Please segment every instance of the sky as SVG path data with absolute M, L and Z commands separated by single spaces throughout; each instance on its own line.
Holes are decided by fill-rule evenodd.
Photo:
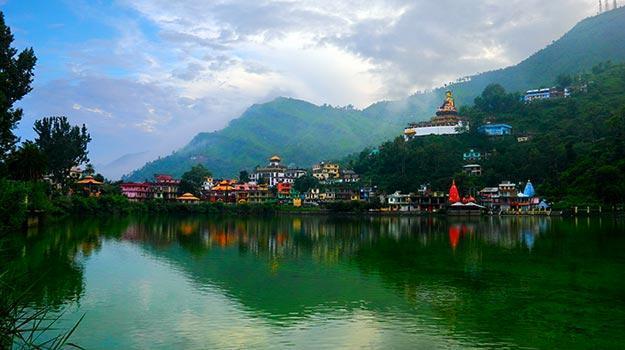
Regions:
M 33 47 L 38 58 L 33 91 L 19 103 L 26 113 L 16 133 L 24 139 L 33 139 L 32 122 L 45 116 L 65 115 L 75 124 L 86 124 L 93 138 L 89 148 L 92 163 L 107 176 L 114 177 L 160 155 L 166 155 L 183 146 L 197 133 L 221 129 L 251 105 L 283 96 L 339 106 L 351 104 L 361 109 L 376 101 L 401 98 L 418 91 L 440 86 L 457 78 L 515 64 L 560 37 L 580 20 L 597 12 L 597 2 L 589 0 L 379 0 L 301 0 L 247 0 L 116 0 L 0 0 L 0 6 L 14 35 L 16 48 Z

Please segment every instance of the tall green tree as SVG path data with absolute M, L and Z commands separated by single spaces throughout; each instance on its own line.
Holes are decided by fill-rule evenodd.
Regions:
M 319 187 L 319 181 L 314 177 L 310 174 L 308 174 L 295 180 L 294 185 L 294 189 L 299 192 L 302 193 L 306 193 L 309 189 Z
M 499 84 L 489 84 L 484 90 L 481 95 L 475 98 L 474 103 L 478 109 L 486 113 L 492 114 L 509 112 L 516 109 L 519 105 L 519 96 L 515 94 L 511 94 L 507 93 L 504 87 Z
M 93 165 L 90 163 L 88 163 L 85 167 L 84 173 L 85 173 L 90 176 L 93 176 L 95 174 L 95 170 Z
M 23 112 L 21 108 L 15 108 L 13 105 L 31 91 L 31 85 L 34 75 L 33 71 L 36 63 L 36 58 L 32 48 L 25 49 L 18 54 L 17 50 L 11 46 L 14 40 L 14 38 L 9 27 L 5 24 L 4 14 L 0 11 L 0 161 L 6 161 L 9 152 L 13 150 L 18 138 L 14 135 L 13 131 L 22 118 Z
M 197 164 L 188 171 L 183 174 L 181 179 L 180 188 L 180 192 L 187 192 L 191 193 L 195 195 L 199 195 L 201 191 L 202 185 L 206 177 L 212 176 L 212 173 L 201 164 Z
M 26 141 L 14 152 L 9 157 L 7 161 L 10 175 L 14 180 L 32 181 L 41 180 L 46 171 L 47 165 L 47 160 L 45 156 L 38 146 L 31 141 Z
M 249 172 L 246 170 L 241 170 L 239 174 L 239 181 L 245 183 L 250 181 L 250 179 Z
M 89 161 L 87 148 L 91 138 L 84 123 L 81 127 L 71 125 L 65 116 L 55 116 L 44 118 L 35 122 L 34 129 L 37 135 L 35 142 L 45 156 L 47 160 L 48 171 L 53 181 L 66 190 L 71 181 L 69 174 L 72 167 Z

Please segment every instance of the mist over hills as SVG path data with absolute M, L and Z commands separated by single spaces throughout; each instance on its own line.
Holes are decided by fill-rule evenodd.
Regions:
M 625 7 L 615 10 L 584 19 L 562 37 L 517 65 L 472 76 L 468 81 L 460 82 L 425 93 L 419 93 L 397 101 L 384 101 L 375 103 L 363 110 L 346 107 L 319 106 L 305 101 L 281 97 L 266 103 L 253 105 L 224 129 L 208 133 L 199 133 L 187 145 L 170 155 L 147 163 L 141 168 L 132 172 L 125 179 L 138 181 L 151 178 L 155 173 L 166 173 L 179 176 L 193 165 L 199 163 L 203 164 L 217 176 L 234 176 L 242 169 L 250 169 L 257 165 L 265 164 L 269 155 L 280 154 L 286 163 L 303 167 L 324 159 L 337 159 L 401 134 L 406 123 L 430 118 L 447 88 L 452 89 L 459 105 L 472 104 L 473 99 L 490 83 L 499 83 L 511 92 L 549 85 L 561 74 L 574 74 L 591 69 L 596 64 L 607 61 L 625 61 Z

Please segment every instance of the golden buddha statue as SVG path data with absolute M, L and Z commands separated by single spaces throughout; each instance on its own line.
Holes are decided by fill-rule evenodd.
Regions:
M 447 91 L 446 93 L 445 100 L 443 104 L 438 110 L 436 114 L 437 116 L 448 115 L 453 115 L 457 114 L 457 110 L 455 106 L 455 102 L 451 91 Z

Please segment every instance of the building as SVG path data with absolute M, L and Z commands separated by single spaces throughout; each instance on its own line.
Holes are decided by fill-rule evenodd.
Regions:
M 453 96 L 451 91 L 447 91 L 444 103 L 437 111 L 435 116 L 428 121 L 409 124 L 404 131 L 404 137 L 406 141 L 410 140 L 416 137 L 431 135 L 452 135 L 465 132 L 468 128 L 468 124 L 458 113 Z
M 312 188 L 308 190 L 305 195 L 305 202 L 308 203 L 317 203 L 320 199 L 320 189 L 318 188 Z
M 205 191 L 209 191 L 218 183 L 216 183 L 214 178 L 212 177 L 206 177 L 202 185 L 202 190 Z
M 454 181 L 452 181 L 452 185 L 449 191 L 449 204 L 447 207 L 448 215 L 462 216 L 466 216 L 481 215 L 485 207 L 480 205 L 476 203 L 476 199 L 471 196 L 460 197 L 460 193 Z
M 291 183 L 285 182 L 281 182 L 276 185 L 277 192 L 278 198 L 279 199 L 291 198 L 291 193 L 293 189 L 293 187 Z
M 463 153 L 463 161 L 468 162 L 482 161 L 483 157 L 482 153 L 473 149 L 471 149 L 467 152 Z
M 312 174 L 318 181 L 336 180 L 340 179 L 341 173 L 339 164 L 334 163 L 330 162 L 322 162 L 317 164 L 313 165 L 312 170 Z
M 344 183 L 352 183 L 359 182 L 360 179 L 358 174 L 357 174 L 352 170 L 347 169 L 341 171 L 341 177 Z
M 478 132 L 489 136 L 497 136 L 510 135 L 512 132 L 512 128 L 510 125 L 506 124 L 484 124 L 486 125 L 481 125 L 477 130 Z
M 80 180 L 76 182 L 77 192 L 84 195 L 88 197 L 99 197 L 101 193 L 102 182 L 95 180 L 93 176 L 89 175 Z
M 295 180 L 301 177 L 306 176 L 307 173 L 306 169 L 296 168 L 288 168 L 285 172 L 285 178 L 284 182 L 288 182 L 292 184 L 296 181 Z
M 482 174 L 482 170 L 481 165 L 477 164 L 470 164 L 463 166 L 462 170 L 464 174 L 471 176 L 481 176 Z
M 528 103 L 539 100 L 545 100 L 555 98 L 569 97 L 571 93 L 568 88 L 563 89 L 559 89 L 555 87 L 550 88 L 543 88 L 539 89 L 527 90 L 523 98 L 524 103 Z
M 486 187 L 479 192 L 480 201 L 488 208 L 492 210 L 505 211 L 526 211 L 534 208 L 538 208 L 540 204 L 540 200 L 536 195 L 532 182 L 528 180 L 523 191 L 519 191 L 516 184 L 509 181 L 504 181 L 497 186 L 499 187 Z
M 131 182 L 133 183 L 122 183 L 120 186 L 122 194 L 128 198 L 128 200 L 136 202 L 144 201 L 152 198 L 151 185 L 149 182 L 139 183 Z
M 178 191 L 180 180 L 174 179 L 172 176 L 164 174 L 155 174 L 154 176 L 155 182 L 153 182 L 151 188 L 152 194 L 152 198 L 156 199 L 160 199 L 168 201 L 176 200 L 177 198 Z
M 199 203 L 200 199 L 194 196 L 193 194 L 189 193 L 184 193 L 184 194 L 176 198 L 177 201 L 181 203 L 191 204 L 195 204 Z
M 274 197 L 271 194 L 267 185 L 259 185 L 251 186 L 249 190 L 248 199 L 248 203 L 253 204 L 261 204 L 270 202 L 274 201 Z
M 488 208 L 493 208 L 497 199 L 499 192 L 499 188 L 497 187 L 485 187 L 485 188 L 481 190 L 478 194 L 481 203 Z
M 447 204 L 447 194 L 443 192 L 439 191 L 431 191 L 428 187 L 428 185 L 421 185 L 417 193 L 411 195 L 411 202 L 414 210 L 421 212 L 433 213 L 445 208 Z
M 149 199 L 154 199 L 170 201 L 177 201 L 178 195 L 180 180 L 175 179 L 171 176 L 164 174 L 154 174 L 154 182 L 149 182 L 137 183 L 133 182 L 129 183 L 122 183 L 120 186 L 122 194 L 132 201 L 143 201 Z
M 269 187 L 274 187 L 279 183 L 289 183 L 293 184 L 296 179 L 306 175 L 306 170 L 295 168 L 291 169 L 281 164 L 281 158 L 276 155 L 270 158 L 268 166 L 262 167 L 257 167 L 250 176 L 251 180 L 257 183 L 265 183 L 269 185 Z
M 392 211 L 406 212 L 413 211 L 411 196 L 408 194 L 403 194 L 399 191 L 387 196 L 387 201 L 389 210 Z
M 214 203 L 218 202 L 223 203 L 237 203 L 237 193 L 233 185 L 229 180 L 223 180 L 216 185 L 210 190 L 205 192 L 204 196 L 207 201 Z

